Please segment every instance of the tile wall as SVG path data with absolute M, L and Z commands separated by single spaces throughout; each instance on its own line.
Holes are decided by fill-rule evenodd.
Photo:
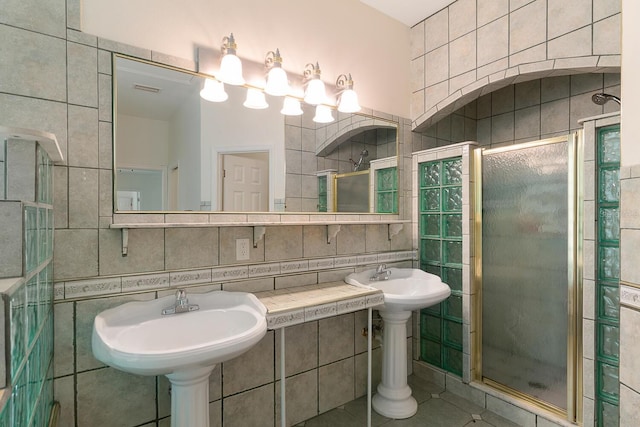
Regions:
M 168 383 L 164 378 L 131 376 L 103 366 L 91 356 L 90 339 L 93 318 L 100 310 L 131 300 L 143 300 L 173 293 L 172 285 L 197 287 L 199 291 L 221 289 L 255 291 L 338 280 L 348 273 L 382 259 L 391 264 L 400 260 L 392 255 L 412 250 L 409 226 L 390 239 L 388 225 L 356 224 L 343 225 L 337 236 L 327 243 L 327 226 L 291 225 L 269 227 L 246 264 L 238 264 L 233 256 L 235 238 L 253 238 L 252 227 L 130 229 L 128 256 L 122 257 L 121 230 L 108 228 L 112 221 L 112 134 L 111 53 L 116 52 L 194 70 L 194 60 L 170 57 L 163 54 L 102 39 L 81 32 L 80 0 L 43 2 L 32 0 L 10 3 L 0 17 L 0 49 L 3 53 L 0 75 L 7 76 L 0 92 L 1 125 L 40 129 L 56 134 L 67 164 L 55 167 L 55 249 L 54 266 L 56 284 L 54 373 L 56 398 L 62 405 L 59 426 L 112 426 L 168 425 L 169 404 Z M 302 361 L 291 358 L 290 396 L 300 396 L 300 401 L 288 404 L 290 422 L 303 420 L 363 394 L 365 357 L 361 334 L 362 312 L 293 327 L 286 342 L 308 355 Z M 263 426 L 277 420 L 277 337 L 270 332 L 258 347 L 241 358 L 218 368 L 211 379 L 212 425 Z M 402 142 L 410 136 L 410 120 L 384 116 L 399 122 L 399 171 L 410 170 L 410 144 Z M 409 174 L 400 173 L 399 218 L 408 218 L 410 198 Z M 234 279 L 216 279 L 214 275 L 226 273 Z M 249 368 L 251 375 L 239 374 Z
M 620 0 L 517 0 L 458 0 L 411 28 L 411 114 L 413 129 L 427 127 L 477 97 L 512 83 L 553 75 L 565 75 L 566 69 L 607 72 L 620 67 Z

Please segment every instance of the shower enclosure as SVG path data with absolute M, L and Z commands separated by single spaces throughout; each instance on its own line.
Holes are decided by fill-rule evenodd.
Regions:
M 518 398 L 533 403 L 572 421 L 576 420 L 581 399 L 578 393 L 581 379 L 579 349 L 580 323 L 578 254 L 580 250 L 580 208 L 578 191 L 580 174 L 576 167 L 580 153 L 578 133 L 569 136 L 493 149 L 476 150 L 476 277 L 480 294 L 476 320 L 480 325 L 477 344 L 478 351 L 476 363 L 478 380 Z

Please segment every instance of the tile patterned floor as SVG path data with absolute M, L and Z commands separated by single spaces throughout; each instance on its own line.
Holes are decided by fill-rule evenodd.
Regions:
M 489 411 L 445 390 L 441 386 L 410 376 L 408 382 L 419 405 L 417 414 L 409 419 L 395 420 L 384 417 L 374 412 L 372 414 L 372 427 L 491 427 L 518 427 L 517 425 Z M 355 427 L 366 426 L 367 414 L 366 415 L 367 404 L 366 397 L 362 397 L 341 407 L 325 413 L 297 425 L 296 427 Z

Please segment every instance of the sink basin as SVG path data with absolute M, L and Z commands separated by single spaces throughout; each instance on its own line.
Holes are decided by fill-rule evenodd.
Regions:
M 416 414 L 418 405 L 407 382 L 407 344 L 406 325 L 413 311 L 434 305 L 448 298 L 452 290 L 437 276 L 418 269 L 404 268 L 380 268 L 382 272 L 377 274 L 378 268 L 348 275 L 344 280 L 349 284 L 374 288 L 382 291 L 384 295 L 384 305 L 378 310 L 384 323 L 383 330 L 383 343 L 382 378 L 372 402 L 373 409 L 383 416 L 394 419 L 406 419 Z M 387 280 L 374 280 L 373 277 L 388 277 Z
M 381 310 L 394 311 L 411 311 L 429 307 L 446 299 L 451 293 L 449 286 L 441 281 L 440 277 L 418 269 L 406 268 L 389 268 L 390 274 L 388 280 L 371 280 L 375 273 L 375 269 L 366 270 L 362 272 L 348 275 L 344 280 L 349 284 L 372 287 L 381 290 L 384 294 L 384 306 Z
M 209 427 L 208 408 L 208 378 L 216 364 L 229 360 L 245 352 L 260 341 L 266 333 L 266 308 L 253 294 L 238 292 L 214 291 L 209 293 L 188 295 L 188 305 L 198 304 L 198 310 L 162 315 L 163 309 L 176 305 L 176 297 L 168 296 L 151 301 L 126 303 L 120 306 L 103 311 L 95 317 L 92 337 L 92 347 L 95 358 L 116 369 L 139 375 L 166 375 L 172 385 L 172 427 Z

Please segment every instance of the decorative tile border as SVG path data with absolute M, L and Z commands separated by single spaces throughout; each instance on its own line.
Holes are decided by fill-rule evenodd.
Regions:
M 305 316 L 304 309 L 301 309 L 288 312 L 275 314 L 271 315 L 267 315 L 267 325 L 269 329 L 275 329 L 283 327 L 286 327 L 302 323 L 305 321 Z
M 366 308 L 366 297 L 359 298 L 342 301 L 337 301 L 337 314 L 342 314 L 360 310 Z
M 334 316 L 337 314 L 337 303 L 336 302 L 305 308 L 305 322 L 324 318 Z
M 417 250 L 394 251 L 369 254 L 283 261 L 279 262 L 249 264 L 175 271 L 149 274 L 128 275 L 61 282 L 54 283 L 54 295 L 55 301 L 113 295 L 130 292 L 157 290 L 164 290 L 177 287 L 236 281 L 256 278 L 317 271 L 351 267 L 371 266 L 380 262 L 385 263 L 411 260 L 415 260 L 417 256 Z
M 622 285 L 620 288 L 620 304 L 640 311 L 640 289 L 633 287 Z

